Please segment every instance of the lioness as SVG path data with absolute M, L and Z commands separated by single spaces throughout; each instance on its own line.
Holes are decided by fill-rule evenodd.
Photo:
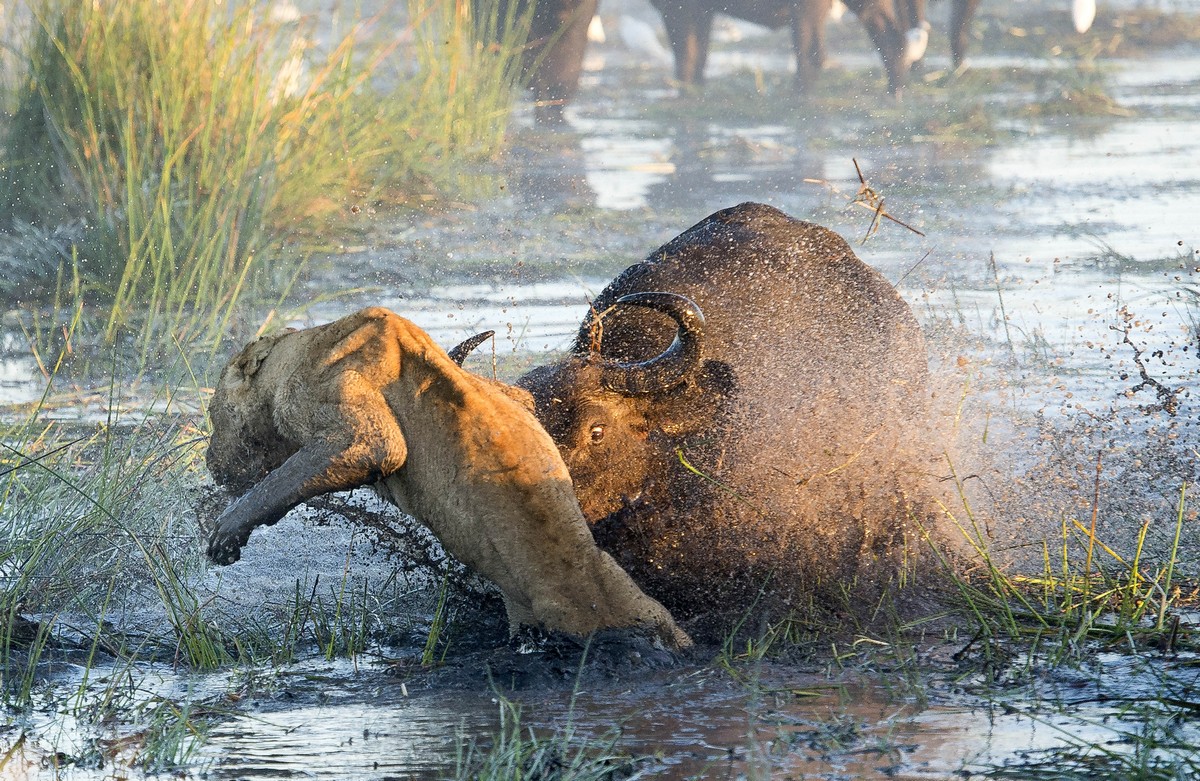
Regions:
M 209 408 L 213 428 L 206 462 L 216 481 L 242 496 L 221 514 L 208 540 L 207 555 L 218 564 L 233 563 L 255 527 L 274 523 L 299 503 L 318 495 L 367 485 L 429 527 L 449 553 L 500 588 L 512 629 L 526 625 L 582 636 L 610 627 L 647 629 L 666 649 L 686 648 L 692 642 L 660 604 L 645 595 L 609 555 L 598 549 L 583 518 L 568 473 L 554 443 L 533 417 L 529 394 L 463 370 L 415 324 L 383 308 L 368 308 L 327 325 L 265 337 L 248 345 L 224 369 Z

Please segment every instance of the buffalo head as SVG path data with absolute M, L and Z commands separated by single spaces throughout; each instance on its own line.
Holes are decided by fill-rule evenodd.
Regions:
M 699 307 L 687 297 L 673 293 L 648 291 L 620 297 L 607 311 L 593 313 L 585 325 L 591 342 L 588 352 L 574 354 L 560 364 L 536 368 L 520 379 L 518 385 L 532 393 L 538 418 L 560 448 L 572 476 L 585 517 L 592 523 L 639 499 L 648 487 L 646 477 L 654 473 L 662 456 L 693 433 L 711 430 L 731 389 L 727 370 L 722 363 L 704 360 L 704 316 Z M 650 358 L 606 357 L 601 351 L 607 321 L 616 327 L 629 328 L 630 317 L 669 322 L 675 331 L 668 345 L 652 346 Z

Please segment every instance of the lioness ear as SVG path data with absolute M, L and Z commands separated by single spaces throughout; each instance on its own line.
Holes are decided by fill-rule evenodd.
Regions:
M 269 354 L 281 336 L 294 332 L 297 330 L 289 327 L 279 334 L 260 338 L 248 346 L 237 359 L 236 366 L 244 378 L 252 377 Z
M 495 382 L 494 386 L 507 396 L 521 405 L 532 414 L 536 415 L 535 401 L 531 393 L 526 389 L 516 386 L 510 385 L 500 382 Z

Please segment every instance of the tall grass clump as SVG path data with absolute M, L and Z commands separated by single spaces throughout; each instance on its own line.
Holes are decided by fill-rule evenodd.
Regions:
M 407 0 L 413 24 L 419 102 L 433 101 L 432 105 L 420 105 L 415 112 L 429 118 L 435 131 L 454 147 L 468 154 L 489 154 L 499 147 L 506 133 L 514 86 L 520 82 L 522 61 L 534 3 L 506 2 L 502 0 Z
M 1042 569 L 1040 573 L 1011 572 L 996 561 L 985 533 L 960 490 L 964 508 L 958 513 L 943 508 L 952 527 L 957 527 L 978 563 L 974 577 L 959 576 L 954 565 L 942 559 L 959 595 L 977 624 L 977 639 L 1052 640 L 1060 654 L 1078 654 L 1089 641 L 1124 643 L 1134 652 L 1142 645 L 1173 649 L 1183 641 L 1179 611 L 1187 606 L 1186 593 L 1197 587 L 1180 576 L 1182 541 L 1189 492 L 1195 488 L 1186 482 L 1180 486 L 1176 508 L 1169 522 L 1169 547 L 1152 557 L 1146 543 L 1151 521 L 1142 523 L 1131 551 L 1122 553 L 1098 536 L 1098 498 L 1094 501 L 1091 515 L 1088 519 L 1063 518 L 1059 537 L 1041 541 Z M 1097 462 L 1097 482 L 1102 472 Z
M 133 325 L 144 351 L 168 333 L 180 343 L 218 339 L 237 302 L 248 293 L 276 297 L 286 290 L 303 260 L 301 253 L 282 251 L 291 238 L 321 236 L 354 206 L 385 191 L 428 191 L 450 164 L 495 153 L 502 139 L 523 39 L 518 29 L 483 43 L 463 5 L 445 0 L 412 0 L 417 63 L 391 79 L 380 78 L 382 62 L 404 59 L 395 40 L 364 52 L 354 32 L 320 52 L 292 30 L 267 22 L 258 4 L 245 0 L 222 4 L 199 0 L 125 0 L 119 3 L 28 0 L 32 22 L 18 58 L 22 71 L 0 150 L 0 229 L 27 239 L 8 252 L 26 272 L 0 289 L 24 302 L 44 301 L 67 280 L 78 280 L 77 294 L 107 309 L 97 325 L 107 343 Z M 45 263 L 20 262 L 37 254 L 38 237 L 64 232 L 68 234 Z
M 196 566 L 194 529 L 181 527 L 181 493 L 171 489 L 176 478 L 193 468 L 200 453 L 194 431 L 178 421 L 149 419 L 131 426 L 114 419 L 84 428 L 42 422 L 36 416 L 0 429 L 0 699 L 15 708 L 28 704 L 45 652 L 60 642 L 59 619 L 69 614 L 72 633 L 87 638 L 86 644 L 133 659 L 138 653 L 111 629 L 120 612 L 137 606 L 165 615 L 175 637 L 143 638 L 144 650 L 170 654 L 194 666 L 213 666 L 225 658 L 198 616 L 200 607 L 183 581 Z

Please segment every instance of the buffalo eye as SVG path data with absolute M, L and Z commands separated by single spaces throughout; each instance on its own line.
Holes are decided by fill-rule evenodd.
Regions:
M 592 443 L 599 443 L 604 439 L 605 433 L 605 426 L 602 424 L 594 424 L 590 430 L 590 439 Z

